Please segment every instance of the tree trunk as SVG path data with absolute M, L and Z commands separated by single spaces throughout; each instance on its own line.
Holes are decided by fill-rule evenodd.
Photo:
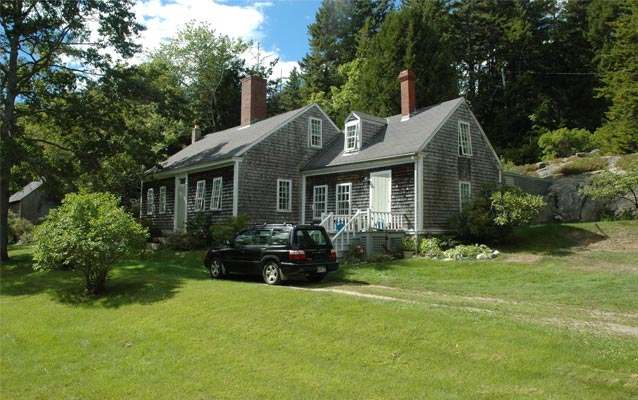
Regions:
M 8 260 L 8 210 L 10 194 L 9 193 L 9 184 L 11 176 L 11 168 L 15 159 L 16 148 L 15 137 L 17 134 L 17 128 L 15 110 L 15 104 L 19 93 L 18 80 L 18 51 L 20 47 L 20 35 L 23 26 L 20 19 L 16 17 L 14 31 L 11 35 L 6 31 L 10 43 L 9 60 L 7 65 L 6 84 L 6 98 L 4 98 L 4 111 L 2 115 L 2 121 L 0 129 L 0 260 Z M 22 6 L 18 7 L 21 11 Z
M 0 260 L 5 261 L 9 259 L 8 252 L 8 210 L 10 194 L 9 193 L 10 165 L 8 158 L 3 153 L 2 155 L 0 164 Z

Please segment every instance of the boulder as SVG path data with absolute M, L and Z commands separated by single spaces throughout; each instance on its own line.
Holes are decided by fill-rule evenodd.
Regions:
M 579 189 L 587 185 L 586 175 L 575 175 L 571 176 L 556 176 L 552 184 L 548 189 L 545 199 L 547 206 L 544 211 L 544 222 L 576 222 L 595 221 L 599 220 L 601 215 L 609 206 L 606 201 L 595 200 L 580 194 Z

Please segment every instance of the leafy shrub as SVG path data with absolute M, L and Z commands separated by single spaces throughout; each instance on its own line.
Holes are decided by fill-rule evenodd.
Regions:
M 361 245 L 358 241 L 354 241 L 349 244 L 348 250 L 342 262 L 343 264 L 352 265 L 359 264 L 365 261 L 365 251 Z
M 212 245 L 216 246 L 221 245 L 225 242 L 232 240 L 237 232 L 250 223 L 250 216 L 245 214 L 240 214 L 236 217 L 232 216 L 226 218 L 224 221 L 213 224 L 209 229 L 211 241 Z
M 581 174 L 587 172 L 591 172 L 601 170 L 605 168 L 607 163 L 605 159 L 601 157 L 594 157 L 592 158 L 576 158 L 568 163 L 564 165 L 555 172 L 557 173 L 561 173 L 564 175 L 570 175 Z
M 451 223 L 454 230 L 456 239 L 466 243 L 470 243 L 479 241 L 489 243 L 497 243 L 507 238 L 515 227 L 529 223 L 539 215 L 545 205 L 542 196 L 531 195 L 523 192 L 520 188 L 502 186 L 498 187 L 485 188 L 479 196 L 473 200 L 470 206 L 466 206 L 461 213 L 451 218 Z
M 553 159 L 559 157 L 567 157 L 579 152 L 589 151 L 593 149 L 591 141 L 591 133 L 584 129 L 572 129 L 563 128 L 556 130 L 547 132 L 542 134 L 538 139 L 538 143 L 542 151 L 542 155 L 543 159 Z
M 211 217 L 202 211 L 188 217 L 185 230 L 172 233 L 166 237 L 166 246 L 172 250 L 181 251 L 187 251 L 197 249 L 202 249 L 209 245 L 211 241 L 210 228 L 212 224 Z
M 9 209 L 8 224 L 8 235 L 9 243 L 19 243 L 24 244 L 33 242 L 33 235 L 34 225 L 28 220 L 23 218 L 17 217 L 19 216 L 10 210 Z
M 406 251 L 415 251 L 417 243 L 416 242 L 416 237 L 412 236 L 405 236 L 402 241 L 401 246 L 401 250 Z
M 35 236 L 38 243 L 34 253 L 34 270 L 44 270 L 73 267 L 83 271 L 85 278 L 85 288 L 87 293 L 96 294 L 104 290 L 109 270 L 117 261 L 144 248 L 148 232 L 129 214 L 120 206 L 118 198 L 108 193 L 73 193 L 67 195 L 60 206 L 49 213 L 44 223 L 36 228 Z
M 443 252 L 441 248 L 441 240 L 437 238 L 429 238 L 423 239 L 420 243 L 420 255 L 431 258 L 436 258 L 441 257 Z
M 189 251 L 195 249 L 194 242 L 194 237 L 189 232 L 185 231 L 178 231 L 167 235 L 165 243 L 168 248 L 175 251 Z
M 634 217 L 638 217 L 638 157 L 626 157 L 621 164 L 623 169 L 623 173 L 613 173 L 608 170 L 603 171 L 590 177 L 589 184 L 580 190 L 580 194 L 588 196 L 597 199 L 616 199 L 628 202 L 633 206 L 632 212 Z
M 202 249 L 209 245 L 210 245 L 211 239 L 210 229 L 213 223 L 210 215 L 200 211 L 188 217 L 186 224 L 186 231 L 191 239 L 192 245 L 192 249 Z
M 475 259 L 478 255 L 483 254 L 489 257 L 491 255 L 492 251 L 488 246 L 475 244 L 473 245 L 459 245 L 453 248 L 447 250 L 443 252 L 443 257 L 447 259 L 457 260 L 468 259 Z
M 158 237 L 162 235 L 162 231 L 160 227 L 152 222 L 152 221 L 146 219 L 142 219 L 140 222 L 141 225 L 149 231 L 149 237 L 150 239 Z

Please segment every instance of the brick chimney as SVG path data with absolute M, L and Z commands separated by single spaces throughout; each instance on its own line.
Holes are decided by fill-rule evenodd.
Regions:
M 250 76 L 241 80 L 242 85 L 241 106 L 241 127 L 247 126 L 253 123 L 266 118 L 266 80 L 259 77 Z
M 199 125 L 195 125 L 192 131 L 192 143 L 194 143 L 200 140 L 201 138 L 201 130 Z
M 401 87 L 401 103 L 402 121 L 409 119 L 411 115 L 414 111 L 416 107 L 416 97 L 415 88 L 416 76 L 414 72 L 409 70 L 404 70 L 399 74 L 399 78 Z

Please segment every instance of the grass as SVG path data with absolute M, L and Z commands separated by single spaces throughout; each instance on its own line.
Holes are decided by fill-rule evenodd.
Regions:
M 586 172 L 590 172 L 602 170 L 606 168 L 607 162 L 605 158 L 601 157 L 587 157 L 585 158 L 574 158 L 569 162 L 564 165 L 555 171 L 556 174 L 571 175 L 581 174 Z
M 502 247 L 503 255 L 494 261 L 451 262 L 408 260 L 342 269 L 321 285 L 298 283 L 272 288 L 254 279 L 210 280 L 202 266 L 202 254 L 195 252 L 176 253 L 161 251 L 115 267 L 105 296 L 89 299 L 82 294 L 82 277 L 71 271 L 33 272 L 30 267 L 30 246 L 11 246 L 11 261 L 2 265 L 0 301 L 0 398 L 74 398 L 93 399 L 146 398 L 316 398 L 583 399 L 631 399 L 638 395 L 638 221 L 532 227 L 519 232 L 516 244 Z

